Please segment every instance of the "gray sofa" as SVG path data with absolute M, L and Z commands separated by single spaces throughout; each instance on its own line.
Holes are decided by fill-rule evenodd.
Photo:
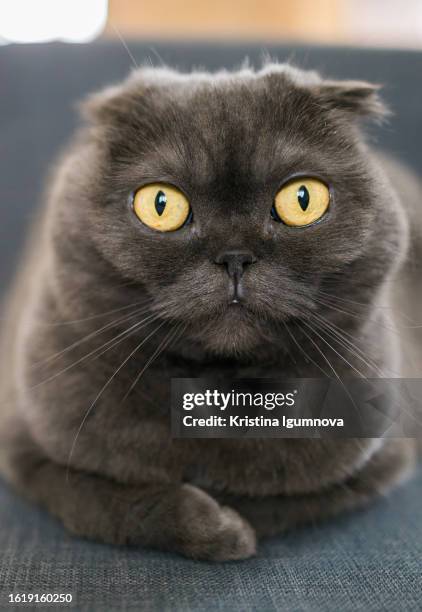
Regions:
M 0 482 L 0 609 L 14 609 L 8 602 L 10 593 L 72 593 L 74 602 L 69 606 L 78 610 L 225 611 L 276 611 L 420 610 L 422 606 L 422 522 L 420 516 L 422 501 L 422 469 L 413 479 L 384 500 L 379 501 L 366 511 L 345 516 L 321 526 L 315 525 L 288 535 L 263 542 L 256 558 L 248 561 L 221 565 L 195 562 L 183 558 L 151 551 L 115 548 L 70 537 L 54 519 L 18 498 Z M 10 46 L 0 48 L 0 289 L 5 292 L 21 247 L 26 229 L 42 196 L 42 187 L 49 164 L 78 121 L 73 102 L 88 92 L 124 76 L 131 68 L 129 57 L 120 43 L 97 43 L 89 46 L 69 45 Z M 396 114 L 387 127 L 370 129 L 370 137 L 379 146 L 393 151 L 422 173 L 422 152 L 420 142 L 422 131 L 421 91 L 422 53 L 410 52 L 291 47 L 129 43 L 138 64 L 163 62 L 185 68 L 196 66 L 213 68 L 238 66 L 246 55 L 255 63 L 259 63 L 264 51 L 281 60 L 289 58 L 301 66 L 320 69 L 331 76 L 374 80 L 385 84 L 385 98 Z

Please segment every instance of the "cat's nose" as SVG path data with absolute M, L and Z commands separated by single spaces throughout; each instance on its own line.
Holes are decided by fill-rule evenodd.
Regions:
M 255 263 L 257 260 L 251 251 L 245 250 L 230 250 L 219 253 L 215 259 L 215 263 L 226 266 L 229 277 L 233 279 L 240 280 L 246 266 Z
M 238 303 L 242 296 L 241 276 L 242 277 L 246 266 L 250 265 L 256 262 L 257 260 L 253 253 L 247 250 L 228 250 L 220 253 L 214 260 L 216 264 L 225 265 L 228 274 L 232 282 L 232 292 L 231 301 L 234 303 Z

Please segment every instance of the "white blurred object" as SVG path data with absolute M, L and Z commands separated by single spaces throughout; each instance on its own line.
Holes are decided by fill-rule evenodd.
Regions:
M 108 9 L 108 0 L 0 0 L 0 38 L 2 43 L 12 42 L 21 43 L 40 43 L 55 40 L 76 43 L 89 42 L 96 38 L 102 31 L 106 24 Z
M 353 44 L 373 46 L 381 45 L 387 47 L 418 48 L 422 47 L 422 0 L 343 0 L 343 29 L 347 40 Z

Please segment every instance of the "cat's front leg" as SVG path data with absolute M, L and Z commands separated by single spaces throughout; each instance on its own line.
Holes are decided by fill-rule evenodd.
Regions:
M 253 529 L 235 510 L 220 505 L 209 495 L 197 487 L 179 483 L 151 483 L 140 486 L 127 486 L 106 478 L 66 468 L 49 460 L 32 456 L 24 458 L 20 457 L 8 468 L 9 476 L 14 484 L 25 496 L 42 505 L 61 520 L 67 529 L 77 535 L 115 544 L 138 545 L 180 553 L 191 558 L 218 561 L 245 559 L 256 553 L 256 537 Z

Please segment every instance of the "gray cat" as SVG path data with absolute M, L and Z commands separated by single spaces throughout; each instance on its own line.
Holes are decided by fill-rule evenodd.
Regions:
M 257 538 L 363 506 L 410 475 L 416 458 L 416 441 L 406 439 L 283 440 L 279 439 L 172 439 L 169 430 L 169 381 L 171 377 L 323 377 L 420 375 L 420 342 L 413 343 L 411 368 L 406 365 L 396 322 L 396 295 L 403 299 L 400 308 L 417 303 L 417 290 L 407 256 L 410 248 L 419 249 L 416 207 L 422 195 L 420 184 L 409 172 L 370 150 L 362 135 L 359 119 L 386 115 L 375 86 L 364 82 L 323 80 L 318 74 L 272 63 L 259 71 L 181 74 L 165 69 L 136 71 L 126 82 L 91 97 L 83 106 L 86 121 L 58 166 L 10 299 L 2 341 L 0 471 L 15 488 L 59 517 L 72 533 L 108 542 L 153 547 L 207 560 L 243 559 L 255 554 Z

